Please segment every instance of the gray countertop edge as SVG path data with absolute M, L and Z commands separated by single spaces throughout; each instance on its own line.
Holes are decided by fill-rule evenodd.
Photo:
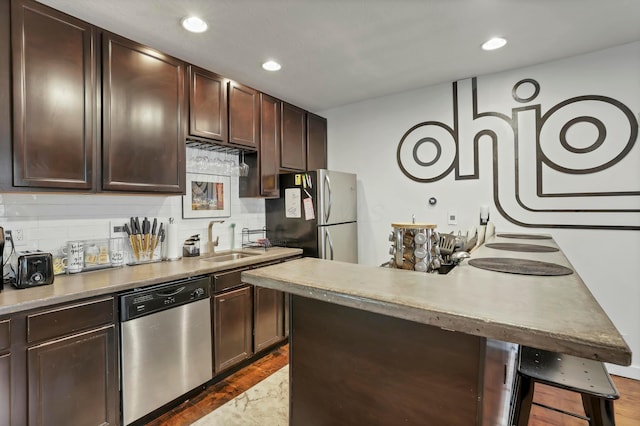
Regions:
M 577 273 L 565 276 L 551 277 L 499 273 L 473 267 L 465 262 L 446 275 L 430 274 L 370 266 L 303 258 L 294 262 L 243 272 L 243 281 L 253 284 L 323 301 L 435 326 L 440 328 L 569 354 L 625 366 L 631 364 L 632 354 L 628 344 Z M 472 258 L 493 257 L 511 257 L 549 262 L 563 265 L 575 270 L 562 251 L 550 253 L 518 253 L 479 246 L 472 254 Z M 558 247 L 553 239 L 517 241 Z M 514 242 L 514 240 L 493 236 L 486 241 Z
M 604 361 L 621 365 L 631 365 L 631 351 L 621 354 L 614 348 L 596 342 L 570 338 L 565 335 L 556 335 L 540 330 L 519 326 L 512 324 L 489 322 L 478 318 L 440 311 L 407 306 L 399 306 L 395 303 L 346 294 L 329 290 L 316 288 L 253 275 L 251 271 L 244 271 L 242 275 L 243 281 L 255 285 L 282 291 L 292 294 L 384 315 L 438 327 L 446 331 L 458 332 L 540 348 L 596 360 Z M 584 349 L 588 346 L 590 350 L 587 354 Z
M 244 250 L 257 255 L 232 261 L 218 262 L 207 261 L 206 256 L 128 266 L 91 271 L 75 274 L 55 276 L 54 284 L 23 289 L 16 289 L 6 284 L 0 295 L 0 316 L 65 303 L 78 301 L 83 299 L 118 293 L 142 287 L 223 271 L 249 267 L 258 264 L 301 255 L 302 249 L 273 247 L 267 250 Z

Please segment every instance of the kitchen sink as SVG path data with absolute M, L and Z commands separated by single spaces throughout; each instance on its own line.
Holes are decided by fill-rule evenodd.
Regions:
M 214 254 L 208 257 L 201 259 L 203 260 L 213 262 L 224 262 L 228 261 L 237 260 L 244 258 L 258 255 L 257 253 L 235 252 L 227 253 Z

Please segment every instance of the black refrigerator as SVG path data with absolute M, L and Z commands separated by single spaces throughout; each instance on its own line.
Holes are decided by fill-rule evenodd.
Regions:
M 280 175 L 280 199 L 266 199 L 266 219 L 267 237 L 273 245 L 299 248 L 303 249 L 303 256 L 355 263 L 358 263 L 356 174 L 321 169 L 309 172 Z

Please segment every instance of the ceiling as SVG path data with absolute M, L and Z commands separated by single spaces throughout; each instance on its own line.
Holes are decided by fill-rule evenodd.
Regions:
M 640 40 L 640 0 L 134 0 L 41 0 L 41 2 L 106 29 L 145 44 L 314 112 L 367 99 L 417 88 L 539 63 Z M 188 33 L 180 27 L 180 19 L 191 14 L 199 15 L 209 23 L 209 31 L 199 34 Z M 497 51 L 485 52 L 479 48 L 485 40 L 496 35 L 508 38 L 507 46 Z M 261 65 L 266 59 L 274 59 L 282 63 L 282 70 L 275 73 L 262 70 Z

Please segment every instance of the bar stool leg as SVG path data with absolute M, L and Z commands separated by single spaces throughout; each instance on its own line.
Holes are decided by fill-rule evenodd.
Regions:
M 589 426 L 615 426 L 614 406 L 613 401 L 606 399 L 593 397 L 583 394 L 582 399 L 583 405 L 586 415 L 590 419 Z
M 527 426 L 533 400 L 535 382 L 529 377 L 518 375 L 517 378 L 517 383 L 514 409 L 513 424 L 516 426 Z

